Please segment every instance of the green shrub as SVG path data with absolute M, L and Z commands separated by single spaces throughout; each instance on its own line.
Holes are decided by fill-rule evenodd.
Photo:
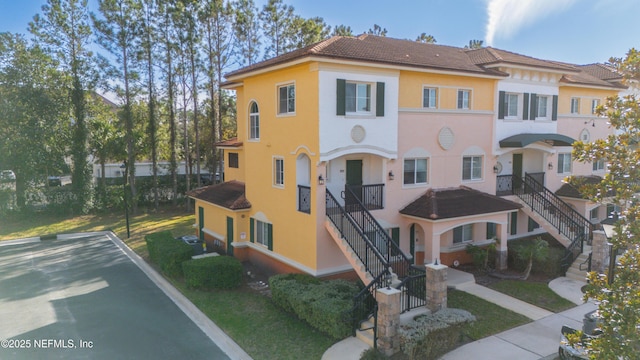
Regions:
M 467 311 L 458 309 L 443 309 L 438 312 L 417 317 L 411 323 L 401 326 L 399 332 L 401 350 L 412 359 L 435 359 L 448 352 L 459 345 L 463 337 L 462 332 L 462 324 L 475 321 L 475 317 Z
M 230 289 L 238 287 L 242 284 L 242 265 L 239 260 L 233 257 L 225 256 L 216 256 L 190 260 L 183 263 L 183 270 L 187 286 L 197 289 Z
M 184 242 L 175 240 L 169 231 L 165 231 L 146 235 L 145 238 L 150 259 L 159 266 L 163 273 L 172 277 L 179 277 L 183 275 L 182 268 L 182 262 L 190 260 L 193 254 L 193 248 Z
M 345 313 L 351 309 L 353 298 L 358 291 L 358 285 L 344 280 L 321 281 L 309 275 L 293 274 L 274 275 L 269 280 L 272 296 L 272 300 L 285 311 L 293 313 L 313 327 L 337 339 L 345 338 L 351 334 L 351 326 Z
M 375 348 L 367 348 L 369 349 L 363 351 L 360 356 L 359 360 L 384 360 L 388 359 L 388 357 Z

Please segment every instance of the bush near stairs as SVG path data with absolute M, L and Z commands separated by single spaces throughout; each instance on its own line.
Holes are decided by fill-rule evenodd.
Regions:
M 352 329 L 349 312 L 353 305 L 353 297 L 360 291 L 356 284 L 343 280 L 335 280 L 325 281 L 319 280 L 309 275 L 293 274 L 281 274 L 273 276 L 269 280 L 273 301 L 287 312 L 293 313 L 313 327 L 336 339 L 342 339 L 352 335 Z

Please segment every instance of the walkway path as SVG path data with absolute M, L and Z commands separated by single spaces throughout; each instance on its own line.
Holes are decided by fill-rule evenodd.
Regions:
M 564 312 L 556 314 L 532 305 L 477 284 L 472 274 L 449 268 L 447 276 L 447 283 L 448 287 L 467 292 L 534 320 L 533 322 L 506 331 L 463 346 L 443 356 L 441 360 L 494 360 L 509 359 L 537 360 L 557 353 L 560 337 L 560 330 L 563 325 L 567 325 L 577 328 L 581 327 L 584 314 L 596 308 L 593 303 L 582 304 L 580 289 L 584 283 L 566 278 L 559 278 L 554 280 L 549 284 L 550 288 L 561 296 L 580 305 Z M 323 356 L 322 360 L 359 360 L 360 354 L 369 347 L 353 336 L 333 345 Z

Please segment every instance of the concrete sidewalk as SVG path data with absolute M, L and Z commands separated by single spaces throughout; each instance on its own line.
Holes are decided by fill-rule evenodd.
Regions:
M 565 278 L 559 278 L 550 282 L 549 287 L 561 296 L 579 305 L 572 309 L 556 314 L 511 297 L 477 284 L 472 274 L 449 268 L 447 275 L 447 287 L 467 292 L 534 320 L 534 322 L 480 340 L 463 346 L 445 355 L 440 359 L 447 360 L 463 360 L 472 359 L 476 360 L 527 359 L 536 360 L 557 354 L 560 337 L 560 330 L 563 325 L 567 325 L 577 328 L 581 327 L 584 314 L 596 308 L 593 303 L 583 304 L 581 288 L 585 283 Z M 370 347 L 355 337 L 350 337 L 335 344 L 326 351 L 322 358 L 324 360 L 358 360 L 362 352 Z

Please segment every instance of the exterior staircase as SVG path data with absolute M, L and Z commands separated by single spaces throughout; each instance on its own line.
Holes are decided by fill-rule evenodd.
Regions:
M 569 268 L 566 273 L 566 277 L 570 279 L 579 281 L 586 282 L 587 275 L 588 271 L 588 263 L 590 260 L 591 246 L 585 246 L 584 252 L 579 255 Z
M 347 194 L 351 200 L 349 206 L 342 206 L 329 190 L 326 190 L 326 216 L 325 227 L 366 287 L 353 299 L 352 319 L 354 334 L 373 347 L 376 341 L 377 311 L 376 290 L 386 286 L 390 286 L 401 290 L 400 301 L 403 312 L 426 305 L 426 274 L 424 269 L 413 266 L 408 258 L 391 238 L 387 231 L 375 220 L 366 207 L 354 193 Z
M 524 179 L 512 175 L 512 194 L 517 196 L 518 200 L 523 206 L 522 210 L 526 213 L 566 247 L 565 254 L 561 261 L 562 272 L 565 273 L 584 251 L 585 243 L 591 244 L 593 226 L 591 222 L 539 182 L 534 175 L 526 174 Z

